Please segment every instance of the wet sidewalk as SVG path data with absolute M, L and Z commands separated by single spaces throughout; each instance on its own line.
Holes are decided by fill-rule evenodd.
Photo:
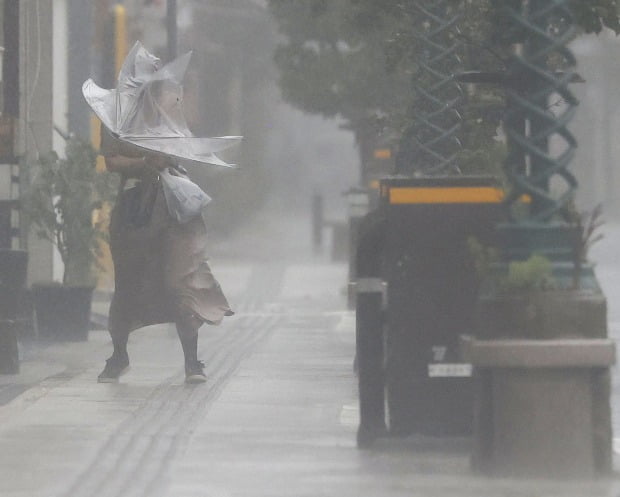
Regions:
M 163 495 L 178 497 L 279 496 L 491 496 L 522 497 L 565 496 L 619 496 L 620 482 L 612 478 L 591 482 L 524 481 L 484 478 L 472 474 L 469 465 L 469 439 L 413 438 L 381 441 L 371 450 L 357 450 L 355 438 L 359 417 L 357 403 L 357 380 L 352 369 L 354 346 L 354 314 L 343 310 L 344 299 L 318 289 L 329 281 L 338 281 L 333 272 L 344 274 L 342 268 L 308 267 L 284 284 L 282 299 L 274 310 L 279 317 L 277 325 L 268 337 L 240 367 L 218 399 L 197 424 L 183 454 L 170 465 Z M 312 287 L 307 275 L 314 275 L 316 287 Z
M 225 261 L 212 266 L 237 303 L 237 315 L 220 327 L 202 329 L 200 347 L 209 379 L 205 385 L 188 386 L 183 383 L 182 356 L 174 331 L 167 326 L 152 327 L 133 334 L 130 345 L 132 369 L 117 385 L 99 385 L 94 380 L 110 348 L 105 331 L 93 331 L 88 342 L 49 346 L 46 356 L 56 371 L 0 408 L 0 493 L 3 497 L 156 496 L 168 497 L 285 496 L 508 496 L 512 497 L 575 496 L 618 496 L 620 484 L 612 479 L 590 482 L 531 482 L 487 479 L 471 475 L 468 462 L 469 440 L 411 438 L 386 442 L 369 451 L 358 451 L 354 440 L 358 421 L 356 380 L 352 367 L 354 344 L 354 315 L 346 309 L 342 283 L 346 277 L 346 266 L 323 261 L 256 265 Z M 41 355 L 25 364 L 26 370 L 44 361 Z
M 415 437 L 381 442 L 371 450 L 359 451 L 354 443 L 358 421 L 357 380 L 352 368 L 355 344 L 355 318 L 346 307 L 347 266 L 319 257 L 285 258 L 276 253 L 261 261 L 223 251 L 215 251 L 211 266 L 238 313 L 219 327 L 202 328 L 199 345 L 209 381 L 204 385 L 185 386 L 181 350 L 174 329 L 164 324 L 132 333 L 129 346 L 132 368 L 119 384 L 96 384 L 96 377 L 111 349 L 106 331 L 91 331 L 88 342 L 57 344 L 27 351 L 20 375 L 0 377 L 0 385 L 23 389 L 0 407 L 0 496 L 5 497 L 316 497 L 477 496 L 502 497 L 619 497 L 620 480 L 612 477 L 593 481 L 531 481 L 482 478 L 471 473 L 469 466 L 469 439 L 435 439 Z

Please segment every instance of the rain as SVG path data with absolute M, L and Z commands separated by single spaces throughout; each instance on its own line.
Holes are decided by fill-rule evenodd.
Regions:
M 620 176 L 615 159 L 620 153 L 620 64 L 620 6 L 613 0 L 0 0 L 0 496 L 14 497 L 507 496 L 620 497 L 620 376 L 616 362 L 616 340 L 620 335 Z

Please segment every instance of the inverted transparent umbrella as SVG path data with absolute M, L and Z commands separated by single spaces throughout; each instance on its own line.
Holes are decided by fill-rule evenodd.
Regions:
M 220 159 L 216 154 L 238 143 L 242 137 L 238 136 L 204 137 L 195 137 L 187 125 L 182 109 L 183 91 L 182 81 L 190 60 L 191 51 L 162 66 L 159 59 L 145 49 L 140 42 L 136 42 L 124 61 L 118 77 L 117 89 L 102 89 L 91 78 L 84 82 L 82 89 L 86 101 L 105 126 L 120 139 L 150 151 L 162 153 L 182 161 L 188 161 L 227 167 L 236 167 Z

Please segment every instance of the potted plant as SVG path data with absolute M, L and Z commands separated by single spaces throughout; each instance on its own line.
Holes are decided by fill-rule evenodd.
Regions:
M 592 213 L 575 215 L 566 226 L 567 239 L 572 257 L 566 255 L 561 259 L 534 252 L 524 260 L 511 260 L 504 252 L 520 245 L 502 243 L 504 250 L 485 246 L 474 239 L 469 240 L 470 251 L 481 280 L 481 287 L 475 311 L 475 337 L 463 337 L 463 358 L 474 365 L 477 382 L 472 463 L 477 470 L 503 476 L 560 476 L 568 474 L 586 476 L 611 471 L 611 423 L 609 403 L 610 367 L 614 363 L 615 345 L 607 337 L 606 299 L 598 285 L 587 257 L 588 249 L 603 236 L 596 231 L 601 226 L 599 206 Z
M 57 249 L 64 265 L 63 283 L 37 283 L 33 285 L 32 292 L 38 333 L 41 338 L 76 340 L 86 340 L 88 336 L 92 293 L 95 287 L 95 269 L 102 244 L 106 241 L 102 223 L 94 221 L 94 213 L 110 200 L 115 192 L 112 175 L 98 173 L 96 169 L 96 152 L 90 144 L 74 136 L 68 136 L 66 146 L 65 157 L 61 157 L 54 151 L 40 157 L 31 173 L 32 181 L 23 198 L 23 208 L 29 220 L 36 229 L 37 235 L 52 242 Z

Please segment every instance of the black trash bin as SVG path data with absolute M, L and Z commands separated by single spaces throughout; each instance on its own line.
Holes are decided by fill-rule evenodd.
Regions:
M 473 384 L 470 364 L 461 363 L 459 357 L 459 336 L 474 333 L 473 314 L 476 302 L 478 279 L 468 245 L 468 238 L 474 237 L 484 244 L 494 244 L 495 226 L 502 219 L 504 210 L 501 204 L 503 194 L 495 179 L 484 177 L 439 177 L 431 178 L 386 179 L 381 181 L 381 204 L 386 216 L 383 278 L 387 281 L 388 307 L 386 318 L 386 387 L 390 431 L 398 436 L 416 433 L 431 435 L 468 435 L 472 432 Z
M 486 177 L 437 177 L 432 178 L 389 178 L 381 180 L 379 208 L 363 221 L 358 248 L 358 287 L 364 278 L 379 279 L 387 289 L 387 305 L 384 311 L 377 310 L 377 282 L 365 290 L 363 309 L 357 305 L 358 363 L 359 368 L 361 423 L 358 436 L 364 443 L 381 433 L 384 391 L 387 408 L 388 428 L 391 435 L 405 436 L 413 433 L 438 436 L 464 436 L 472 433 L 474 382 L 471 365 L 460 362 L 459 336 L 473 334 L 478 279 L 467 241 L 472 236 L 484 244 L 495 244 L 495 226 L 504 216 L 503 193 L 495 179 Z M 369 301 L 382 319 L 369 315 Z

